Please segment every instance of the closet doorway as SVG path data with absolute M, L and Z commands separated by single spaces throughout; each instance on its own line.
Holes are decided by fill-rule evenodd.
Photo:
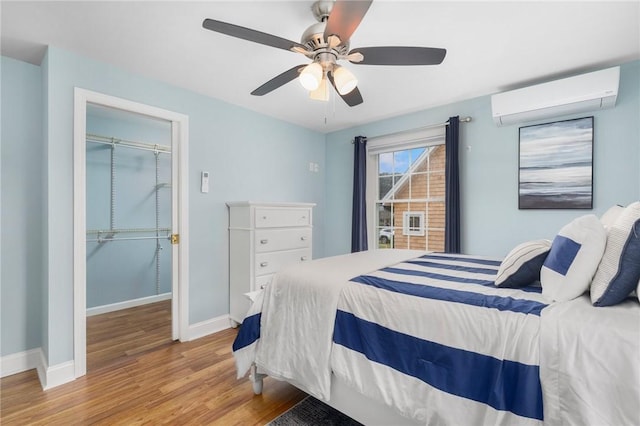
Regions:
M 187 215 L 185 209 L 187 205 L 187 168 L 188 118 L 183 115 L 145 105 L 76 88 L 75 93 L 74 122 L 74 368 L 76 378 L 87 373 L 87 316 L 101 315 L 91 319 L 90 323 L 119 324 L 122 331 L 112 330 L 115 346 L 127 347 L 127 335 L 151 345 L 170 340 L 187 340 L 188 314 Z M 93 365 L 99 365 L 113 355 L 108 354 L 103 358 L 97 357 Z M 133 313 L 138 316 L 131 320 L 125 318 Z M 132 322 L 141 326 L 129 329 Z

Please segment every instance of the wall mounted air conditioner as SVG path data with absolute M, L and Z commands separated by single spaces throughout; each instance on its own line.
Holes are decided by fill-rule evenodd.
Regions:
M 620 67 L 614 67 L 598 71 L 553 81 L 497 94 L 491 97 L 493 119 L 499 126 L 538 120 L 582 112 L 610 108 L 615 105 L 618 92 Z

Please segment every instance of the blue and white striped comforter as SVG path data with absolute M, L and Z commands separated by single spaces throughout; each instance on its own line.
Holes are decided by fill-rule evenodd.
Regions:
M 542 395 L 540 382 L 538 341 L 541 311 L 546 305 L 539 288 L 515 289 L 499 289 L 493 283 L 500 261 L 457 255 L 428 254 L 421 257 L 354 278 L 344 288 L 338 304 L 334 333 L 334 345 L 331 362 L 333 372 L 362 393 L 396 407 L 405 415 L 428 424 L 535 424 L 542 420 Z
M 395 407 L 406 416 L 427 424 L 539 424 L 542 419 L 542 395 L 539 374 L 539 342 L 540 314 L 546 305 L 539 288 L 511 289 L 496 288 L 493 283 L 500 261 L 460 255 L 424 254 L 350 279 L 340 284 L 339 296 L 333 306 L 333 344 L 330 350 L 330 371 L 364 394 Z M 261 305 L 259 301 L 252 309 L 237 338 L 234 348 L 239 374 L 243 374 L 253 360 L 260 341 Z M 296 380 L 295 373 L 288 372 L 288 379 L 304 386 L 305 382 Z M 268 372 L 270 366 L 257 364 Z M 318 321 L 327 320 L 324 314 Z M 313 358 L 314 353 L 303 355 Z

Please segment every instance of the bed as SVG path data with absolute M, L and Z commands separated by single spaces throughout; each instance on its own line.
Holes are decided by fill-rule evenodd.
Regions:
M 640 307 L 636 298 L 606 309 L 592 307 L 585 295 L 569 302 L 551 304 L 543 296 L 539 285 L 520 288 L 497 288 L 494 283 L 501 260 L 475 256 L 439 254 L 405 250 L 377 250 L 316 260 L 283 269 L 265 289 L 252 296 L 254 300 L 233 346 L 239 378 L 250 371 L 256 393 L 260 393 L 264 374 L 287 381 L 365 424 L 640 424 Z

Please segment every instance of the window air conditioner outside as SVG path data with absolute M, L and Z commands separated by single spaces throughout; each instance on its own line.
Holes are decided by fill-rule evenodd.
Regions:
M 619 84 L 620 66 L 602 70 L 510 91 L 492 95 L 491 99 L 493 119 L 497 125 L 501 126 L 543 119 L 577 113 L 614 107 L 617 97 Z

